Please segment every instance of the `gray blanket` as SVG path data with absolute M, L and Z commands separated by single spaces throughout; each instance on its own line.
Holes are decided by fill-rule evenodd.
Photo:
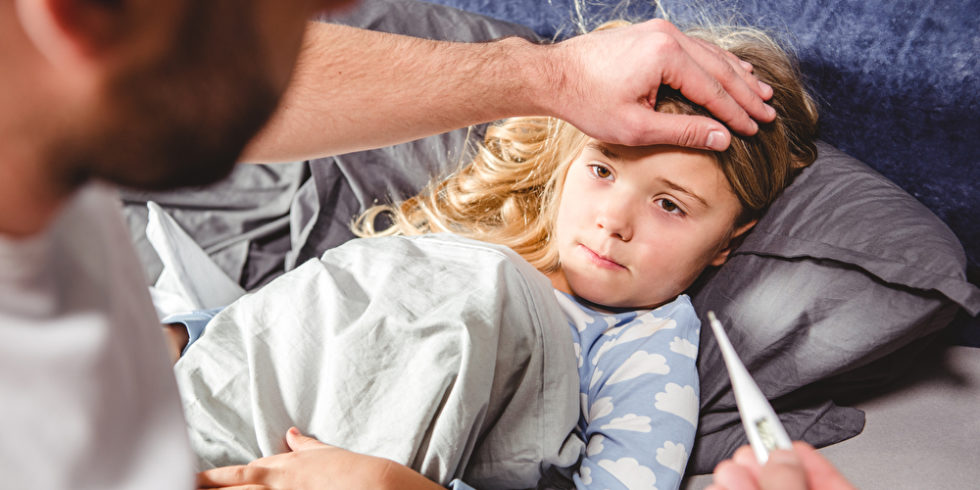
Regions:
M 291 424 L 329 444 L 402 462 L 442 485 L 458 477 L 479 488 L 532 488 L 545 470 L 573 465 L 583 448 L 578 438 L 569 437 L 578 417 L 578 379 L 570 332 L 547 279 L 509 249 L 446 235 L 356 240 L 312 260 L 229 306 L 209 324 L 204 336 L 191 347 L 175 368 L 193 443 L 202 467 L 242 463 L 286 450 L 283 437 Z

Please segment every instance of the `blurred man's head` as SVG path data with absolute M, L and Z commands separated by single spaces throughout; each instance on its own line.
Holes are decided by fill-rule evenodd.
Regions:
M 35 184 L 51 181 L 53 194 L 65 194 L 93 177 L 124 185 L 156 189 L 213 182 L 229 172 L 243 146 L 271 114 L 287 84 L 300 47 L 307 20 L 319 11 L 350 1 L 287 0 L 0 0 L 0 108 L 0 156 L 12 164 L 1 171 L 4 179 L 17 179 L 22 172 L 37 172 Z

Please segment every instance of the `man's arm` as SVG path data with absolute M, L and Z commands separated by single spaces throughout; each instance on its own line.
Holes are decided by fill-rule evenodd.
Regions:
M 678 89 L 693 102 L 706 107 L 737 132 L 752 134 L 758 129 L 755 120 L 768 121 L 775 115 L 762 99 L 771 96 L 771 89 L 755 79 L 747 66 L 721 49 L 686 36 L 666 21 L 656 20 L 637 25 L 588 34 L 553 45 L 538 45 L 515 37 L 487 43 L 461 43 L 427 40 L 324 23 L 311 23 L 290 86 L 276 114 L 245 151 L 244 161 L 291 161 L 394 144 L 474 124 L 520 115 L 548 115 L 565 119 L 599 140 L 632 145 L 661 143 L 719 149 L 727 147 L 730 138 L 725 125 L 705 117 L 658 114 L 651 108 L 662 83 Z

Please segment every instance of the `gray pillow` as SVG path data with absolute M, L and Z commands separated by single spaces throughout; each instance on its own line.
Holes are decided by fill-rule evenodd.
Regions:
M 818 160 L 795 180 L 723 266 L 705 276 L 692 291 L 693 304 L 701 316 L 713 309 L 724 324 L 735 348 L 779 414 L 791 436 L 822 447 L 858 434 L 864 426 L 863 412 L 834 404 L 870 387 L 879 387 L 900 375 L 908 360 L 930 336 L 948 324 L 961 306 L 974 316 L 980 309 L 980 290 L 966 281 L 964 251 L 951 231 L 922 204 L 867 166 L 821 141 Z M 688 472 L 707 473 L 745 441 L 723 359 L 710 329 L 703 328 L 698 365 L 701 381 L 701 421 Z

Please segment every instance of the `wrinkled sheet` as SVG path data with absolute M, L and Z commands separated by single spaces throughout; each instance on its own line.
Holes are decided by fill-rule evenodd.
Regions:
M 430 235 L 412 238 L 396 237 L 352 241 L 296 268 L 254 293 L 248 294 L 221 312 L 175 367 L 193 446 L 202 468 L 239 463 L 285 451 L 284 436 L 291 424 L 329 444 L 398 461 L 444 485 L 459 477 L 478 488 L 533 488 L 544 470 L 573 465 L 583 449 L 580 440 L 571 436 L 578 414 L 578 379 L 570 332 L 547 279 L 509 249 L 446 235 Z

